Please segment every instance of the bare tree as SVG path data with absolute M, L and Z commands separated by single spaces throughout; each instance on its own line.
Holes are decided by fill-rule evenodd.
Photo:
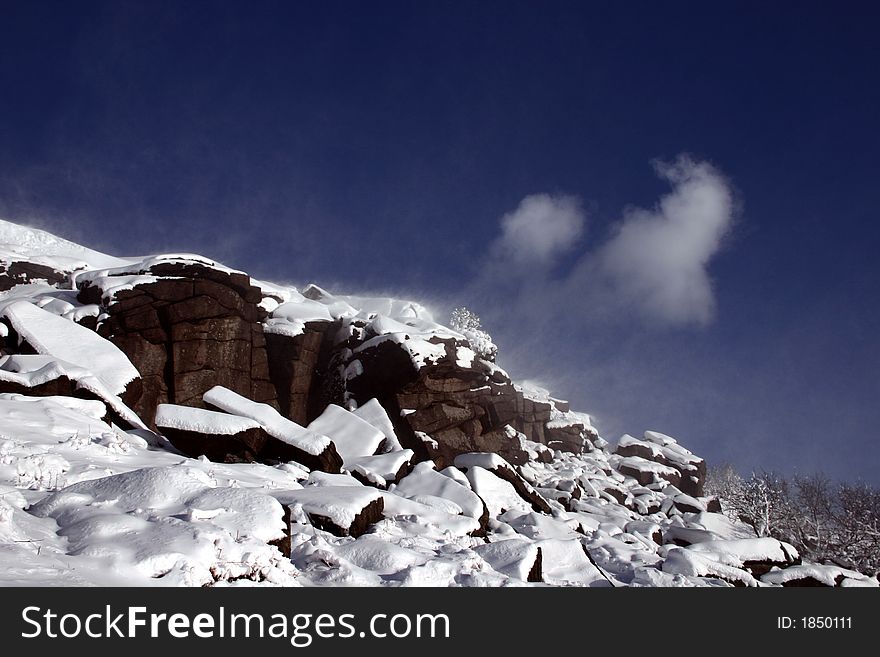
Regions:
M 480 317 L 466 307 L 458 307 L 453 310 L 450 320 L 450 327 L 465 337 L 476 354 L 481 358 L 488 361 L 495 362 L 497 348 L 488 332 L 482 329 Z
M 838 502 L 835 515 L 835 523 L 839 536 L 835 557 L 864 572 L 875 573 L 880 569 L 880 490 L 862 482 L 858 484 L 843 484 L 839 486 L 837 493 Z
M 705 492 L 719 498 L 725 513 L 732 519 L 744 522 L 752 526 L 758 536 L 771 536 L 793 544 L 806 560 L 820 563 L 830 561 L 871 575 L 880 570 L 880 490 L 865 483 L 835 485 L 824 474 L 797 475 L 790 481 L 773 472 L 755 472 L 747 479 L 742 478 L 733 466 L 725 464 L 708 468 Z
M 745 482 L 731 463 L 724 463 L 719 465 L 713 465 L 708 468 L 704 487 L 706 495 L 717 497 L 721 505 L 723 511 L 730 519 L 735 521 L 740 519 L 740 511 L 744 494 Z
M 793 480 L 793 504 L 796 511 L 790 528 L 794 538 L 793 542 L 803 555 L 813 560 L 820 561 L 830 557 L 834 551 L 836 532 L 834 517 L 834 492 L 830 478 L 820 473 L 809 475 L 796 475 Z

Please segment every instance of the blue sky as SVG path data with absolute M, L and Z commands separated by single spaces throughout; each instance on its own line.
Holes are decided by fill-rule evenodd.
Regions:
M 594 416 L 608 439 L 653 428 L 670 434 L 712 462 L 731 461 L 745 472 L 760 467 L 880 481 L 880 312 L 880 236 L 876 216 L 880 201 L 880 43 L 875 37 L 880 12 L 873 3 L 735 2 L 434 2 L 311 3 L 225 2 L 0 2 L 0 217 L 33 224 L 117 255 L 183 249 L 205 253 L 262 278 L 423 297 L 442 310 L 464 302 L 478 312 L 501 346 L 501 361 L 515 376 L 537 379 Z

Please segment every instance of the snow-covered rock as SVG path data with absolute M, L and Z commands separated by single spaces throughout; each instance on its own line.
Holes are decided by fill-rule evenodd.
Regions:
M 313 284 L 300 289 L 258 280 L 199 254 L 174 253 L 128 258 L 107 256 L 39 231 L 0 222 L 0 584 L 272 585 L 454 586 L 786 586 L 800 584 L 875 586 L 877 580 L 836 566 L 801 563 L 795 548 L 781 541 L 756 537 L 750 527 L 720 514 L 702 495 L 706 464 L 668 435 L 647 430 L 641 440 L 625 435 L 611 451 L 587 415 L 532 382 L 516 382 L 496 363 L 487 336 L 442 325 L 425 306 L 410 300 L 333 294 Z

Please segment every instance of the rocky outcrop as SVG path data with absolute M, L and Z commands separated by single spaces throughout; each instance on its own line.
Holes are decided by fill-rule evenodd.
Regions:
M 140 386 L 125 399 L 149 426 L 154 427 L 155 408 L 166 403 L 204 408 L 202 394 L 218 384 L 252 400 L 273 405 L 284 417 L 307 426 L 331 403 L 360 405 L 376 397 L 391 419 L 402 444 L 414 451 L 414 462 L 431 459 L 441 468 L 453 462 L 456 455 L 475 451 L 498 453 L 515 466 L 529 460 L 522 438 L 555 450 L 582 452 L 596 435 L 586 423 L 562 417 L 569 409 L 561 402 L 528 398 L 495 364 L 478 359 L 466 341 L 443 334 L 420 338 L 433 357 L 417 360 L 406 335 L 390 340 L 376 330 L 377 321 L 354 318 L 305 320 L 295 329 L 267 315 L 263 291 L 246 276 L 197 259 L 173 256 L 145 261 L 138 266 L 88 273 L 78 277 L 80 303 L 99 304 L 104 314 L 97 331 L 120 348 L 141 373 Z M 303 304 L 317 303 L 313 296 L 327 293 L 313 288 Z
M 425 458 L 430 458 L 441 468 L 452 463 L 457 455 L 472 452 L 490 452 L 498 454 L 514 465 L 526 463 L 528 455 L 517 435 L 552 448 L 575 452 L 583 451 L 591 430 L 584 424 L 573 421 L 551 422 L 551 404 L 530 399 L 517 389 L 502 370 L 478 359 L 461 358 L 459 350 L 468 346 L 456 340 L 433 337 L 427 343 L 436 346 L 439 356 L 417 366 L 406 345 L 389 339 L 366 347 L 349 343 L 335 357 L 341 381 L 337 386 L 359 404 L 376 396 L 395 422 L 395 428 L 403 443 Z
M 28 261 L 12 261 L 0 260 L 0 292 L 6 291 L 17 285 L 30 283 L 39 281 L 54 286 L 65 282 L 68 278 L 68 273 L 60 271 L 48 266 Z
M 129 403 L 145 422 L 152 426 L 156 408 L 161 402 L 202 407 L 202 394 L 215 385 L 221 385 L 256 401 L 276 405 L 276 391 L 270 380 L 266 342 L 260 321 L 266 314 L 258 305 L 262 298 L 261 290 L 252 285 L 248 276 L 192 262 L 162 262 L 134 273 L 148 279 L 127 287 L 132 274 L 127 272 L 85 279 L 78 297 L 82 303 L 100 303 L 107 316 L 98 327 L 98 333 L 119 346 L 141 373 L 142 391 L 138 399 Z

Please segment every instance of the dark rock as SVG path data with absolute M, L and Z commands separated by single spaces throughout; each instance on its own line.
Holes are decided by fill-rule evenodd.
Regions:
M 804 577 L 797 579 L 793 579 L 786 581 L 781 584 L 784 587 L 814 587 L 829 588 L 828 584 L 812 577 Z M 838 586 L 843 579 L 843 576 L 838 576 L 835 581 Z
M 208 434 L 169 427 L 161 427 L 161 431 L 175 447 L 185 454 L 192 457 L 206 456 L 210 461 L 223 462 L 260 462 L 273 461 L 284 462 L 295 461 L 313 470 L 319 470 L 332 473 L 339 473 L 343 462 L 332 444 L 320 454 L 316 456 L 305 452 L 272 436 L 260 428 L 253 428 L 231 435 Z
M 340 381 L 340 387 L 358 403 L 362 404 L 374 397 L 384 406 L 403 445 L 416 451 L 417 460 L 432 458 L 440 469 L 452 463 L 457 455 L 470 452 L 496 452 L 514 465 L 525 463 L 528 457 L 517 438 L 511 436 L 507 427 L 517 423 L 519 410 L 523 405 L 523 397 L 505 378 L 504 383 L 495 382 L 479 367 L 462 367 L 455 359 L 456 341 L 433 338 L 432 342 L 446 346 L 446 357 L 417 369 L 405 349 L 391 340 L 346 356 L 337 368 L 342 370 L 355 360 L 359 361 L 361 374 L 349 380 Z M 430 435 L 438 445 L 428 447 L 416 437 L 418 432 Z
M 544 439 L 549 448 L 578 453 L 583 452 L 587 443 L 586 428 L 583 424 L 573 424 L 568 426 L 558 427 L 545 427 L 544 432 Z
M 55 286 L 65 283 L 68 278 L 68 273 L 56 270 L 51 267 L 25 261 L 0 261 L 0 292 L 7 291 L 16 285 L 25 284 L 39 280 L 44 280 L 50 285 Z
M 527 582 L 538 583 L 543 581 L 543 576 L 542 569 L 543 561 L 542 550 L 539 546 L 537 549 L 537 555 L 535 561 L 528 574 L 527 578 Z
M 283 511 L 283 518 L 282 518 L 285 528 L 285 535 L 281 538 L 269 542 L 269 544 L 277 547 L 284 557 L 289 558 L 291 557 L 292 550 L 291 531 L 291 514 L 290 507 L 286 505 L 282 505 Z
M 0 380 L 0 393 L 10 393 L 41 397 L 46 396 L 75 396 L 76 390 L 76 382 L 70 379 L 66 376 L 59 376 L 59 377 L 45 382 L 41 384 L 30 387 L 9 381 Z
M 263 451 L 269 437 L 262 429 L 258 428 L 249 429 L 232 435 L 211 435 L 163 426 L 160 430 L 176 448 L 188 456 L 193 457 L 206 456 L 210 461 L 231 463 L 240 462 L 255 462 Z
M 604 489 L 605 494 L 606 493 L 616 500 L 619 504 L 624 505 L 627 499 L 627 492 L 619 488 L 613 487 L 608 487 Z
M 292 337 L 270 333 L 265 336 L 266 358 L 266 374 L 276 390 L 280 412 L 290 419 L 305 426 L 315 417 L 310 417 L 310 408 L 319 405 L 312 401 L 312 397 L 320 395 L 321 382 L 318 367 L 322 357 L 322 348 L 325 342 L 325 334 L 332 325 L 330 322 L 308 322 L 302 334 Z
M 699 507 L 695 506 L 685 499 L 681 499 L 680 497 L 676 497 L 673 503 L 676 509 L 683 513 L 699 513 L 705 510 Z

